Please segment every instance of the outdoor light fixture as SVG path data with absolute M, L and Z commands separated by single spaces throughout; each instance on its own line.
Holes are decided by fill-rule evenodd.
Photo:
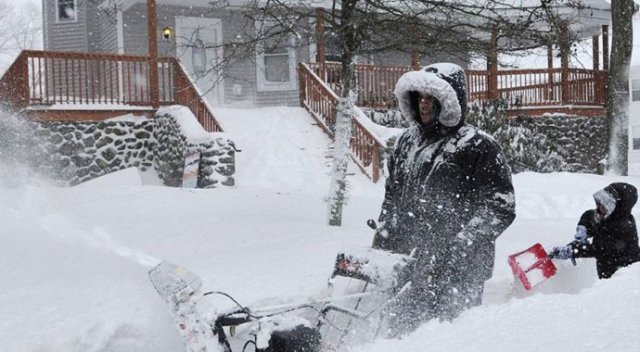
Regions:
M 162 31 L 163 37 L 165 40 L 169 40 L 173 35 L 173 29 L 170 27 L 164 27 Z

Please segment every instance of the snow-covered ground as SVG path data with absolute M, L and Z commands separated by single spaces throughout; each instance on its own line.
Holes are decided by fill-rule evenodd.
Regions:
M 163 259 L 185 266 L 203 278 L 205 288 L 228 292 L 244 305 L 279 304 L 321 296 L 338 250 L 349 246 L 370 246 L 372 234 L 365 224 L 367 218 L 377 217 L 383 194 L 383 184 L 373 185 L 355 169 L 350 177 L 352 191 L 341 228 L 327 227 L 325 200 L 328 189 L 328 139 L 299 108 L 270 108 L 266 109 L 227 109 L 214 111 L 242 151 L 237 156 L 237 187 L 229 189 L 180 189 L 158 186 L 152 175 L 141 175 L 133 168 L 70 188 L 56 188 L 30 178 L 15 165 L 0 165 L 0 177 L 13 180 L 0 184 L 0 351 L 184 351 L 171 314 L 146 277 L 149 269 Z M 636 351 L 640 345 L 640 304 L 640 264 L 620 271 L 611 280 L 597 281 L 593 261 L 581 260 L 575 268 L 569 263 L 558 263 L 560 273 L 528 294 L 515 288 L 506 257 L 539 241 L 545 248 L 570 242 L 579 215 L 594 204 L 590 194 L 613 181 L 623 180 L 640 187 L 640 178 L 602 176 L 564 173 L 546 174 L 525 173 L 514 176 L 517 202 L 517 219 L 498 241 L 494 277 L 487 283 L 483 306 L 470 310 L 452 323 L 431 322 L 401 340 L 379 340 L 355 347 L 352 351 Z M 633 213 L 640 216 L 640 206 Z

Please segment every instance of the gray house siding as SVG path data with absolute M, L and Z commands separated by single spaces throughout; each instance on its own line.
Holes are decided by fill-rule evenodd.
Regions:
M 88 40 L 87 17 L 86 4 L 88 0 L 77 0 L 77 4 L 76 13 L 77 17 L 76 21 L 58 22 L 56 16 L 56 0 L 43 0 L 43 23 L 46 27 L 42 29 L 48 34 L 45 36 L 44 47 L 45 50 L 59 51 L 68 51 L 89 52 Z
M 146 55 L 148 52 L 147 29 L 146 12 L 146 6 L 143 4 L 136 4 L 123 13 L 123 30 L 124 50 L 127 55 Z M 161 56 L 165 55 L 165 51 L 160 48 L 164 44 L 159 41 L 159 53 Z M 158 27 L 161 28 L 165 24 L 160 24 L 163 19 L 158 15 Z
M 109 8 L 100 8 L 91 2 L 88 15 L 89 45 L 91 52 L 112 53 L 118 53 L 117 32 L 117 19 L 115 11 Z
M 235 58 L 227 61 L 231 63 L 225 66 L 222 73 L 223 77 L 225 104 L 241 103 L 252 103 L 257 106 L 278 105 L 299 105 L 299 99 L 297 77 L 296 73 L 296 89 L 284 91 L 275 91 L 259 92 L 256 87 L 257 73 L 255 53 L 245 58 Z M 222 34 L 224 42 L 231 42 L 243 31 L 244 19 L 240 13 L 227 10 L 215 10 L 205 7 L 193 7 L 166 5 L 159 5 L 157 9 L 158 25 L 159 32 L 164 27 L 176 28 L 175 17 L 202 17 L 217 18 L 222 20 Z M 146 55 L 148 46 L 147 33 L 147 22 L 139 20 L 141 17 L 146 18 L 146 4 L 139 3 L 131 7 L 123 14 L 125 26 L 124 31 L 124 38 L 125 52 L 129 54 Z M 175 41 L 167 41 L 162 39 L 158 32 L 158 48 L 160 56 L 176 56 L 176 51 Z M 296 54 L 296 62 L 306 62 L 309 57 L 309 49 L 306 45 L 298 48 Z M 229 59 L 230 52 L 224 52 L 225 58 Z

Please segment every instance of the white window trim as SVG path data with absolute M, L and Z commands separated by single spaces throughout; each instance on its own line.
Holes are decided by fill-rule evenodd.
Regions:
M 256 65 L 257 87 L 257 91 L 263 92 L 264 91 L 278 91 L 295 90 L 297 81 L 296 62 L 296 51 L 294 39 L 291 36 L 287 50 L 289 61 L 289 81 L 283 82 L 270 82 L 266 80 L 264 60 L 265 58 L 264 48 L 260 44 L 256 46 Z
M 640 126 L 631 126 L 629 135 L 630 135 L 630 141 L 629 149 L 636 152 L 640 151 L 640 148 L 634 148 L 634 142 L 633 144 L 634 139 L 636 139 L 640 138 L 640 134 L 637 138 L 635 132 L 635 131 L 640 130 Z
M 634 100 L 633 98 L 634 92 L 640 91 L 640 86 L 634 85 L 634 81 L 636 81 L 640 82 L 640 78 L 637 78 L 629 77 L 629 86 L 630 98 L 630 102 L 640 102 L 640 100 Z
M 78 21 L 78 7 L 77 0 L 73 0 L 74 6 L 74 18 L 72 19 L 65 20 L 61 20 L 59 14 L 59 0 L 55 0 L 55 15 L 56 23 L 74 23 Z

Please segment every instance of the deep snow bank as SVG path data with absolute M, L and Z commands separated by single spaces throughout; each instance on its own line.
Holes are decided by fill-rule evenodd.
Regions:
M 512 299 L 504 304 L 483 306 L 468 311 L 451 323 L 430 322 L 420 328 L 414 333 L 400 340 L 378 340 L 373 343 L 352 349 L 351 352 L 424 351 L 436 352 L 465 351 L 527 352 L 552 351 L 636 351 L 640 340 L 637 333 L 639 326 L 640 306 L 634 303 L 640 295 L 640 264 L 619 271 L 612 279 L 598 282 L 592 287 L 577 294 L 557 294 L 553 295 L 535 294 L 524 299 Z
M 364 225 L 367 218 L 376 217 L 383 196 L 381 185 L 372 186 L 365 177 L 352 176 L 353 194 L 345 211 L 343 228 L 332 228 L 325 225 L 324 176 L 318 169 L 297 171 L 290 167 L 292 186 L 287 190 L 285 173 L 279 179 L 249 178 L 250 167 L 236 188 L 211 190 L 181 189 L 145 185 L 131 170 L 106 176 L 75 188 L 56 188 L 28 183 L 11 184 L 0 182 L 0 317 L 0 351 L 134 351 L 173 352 L 183 350 L 170 314 L 147 280 L 148 268 L 162 258 L 185 266 L 201 276 L 206 288 L 228 292 L 245 305 L 255 306 L 299 301 L 322 293 L 337 251 L 345 247 L 370 245 L 372 232 Z M 593 204 L 591 194 L 612 181 L 623 180 L 640 187 L 640 179 L 562 173 L 545 175 L 529 173 L 514 176 L 518 215 L 513 225 L 498 239 L 494 277 L 486 284 L 485 305 L 466 312 L 453 323 L 431 322 L 403 340 L 375 341 L 355 351 L 561 351 L 570 350 L 601 351 L 631 351 L 640 344 L 637 305 L 633 305 L 640 292 L 638 266 L 621 271 L 610 281 L 597 281 L 592 261 L 581 261 L 577 267 L 560 262 L 558 276 L 529 294 L 515 290 L 506 257 L 537 242 L 549 247 L 570 242 L 579 215 Z M 248 131 L 255 148 L 277 151 L 279 145 Z M 327 143 L 312 131 L 304 146 L 322 151 Z M 293 165 L 304 165 L 303 154 L 294 157 Z M 256 159 L 255 163 L 266 171 L 271 166 Z M 247 152 L 245 162 L 254 157 Z

